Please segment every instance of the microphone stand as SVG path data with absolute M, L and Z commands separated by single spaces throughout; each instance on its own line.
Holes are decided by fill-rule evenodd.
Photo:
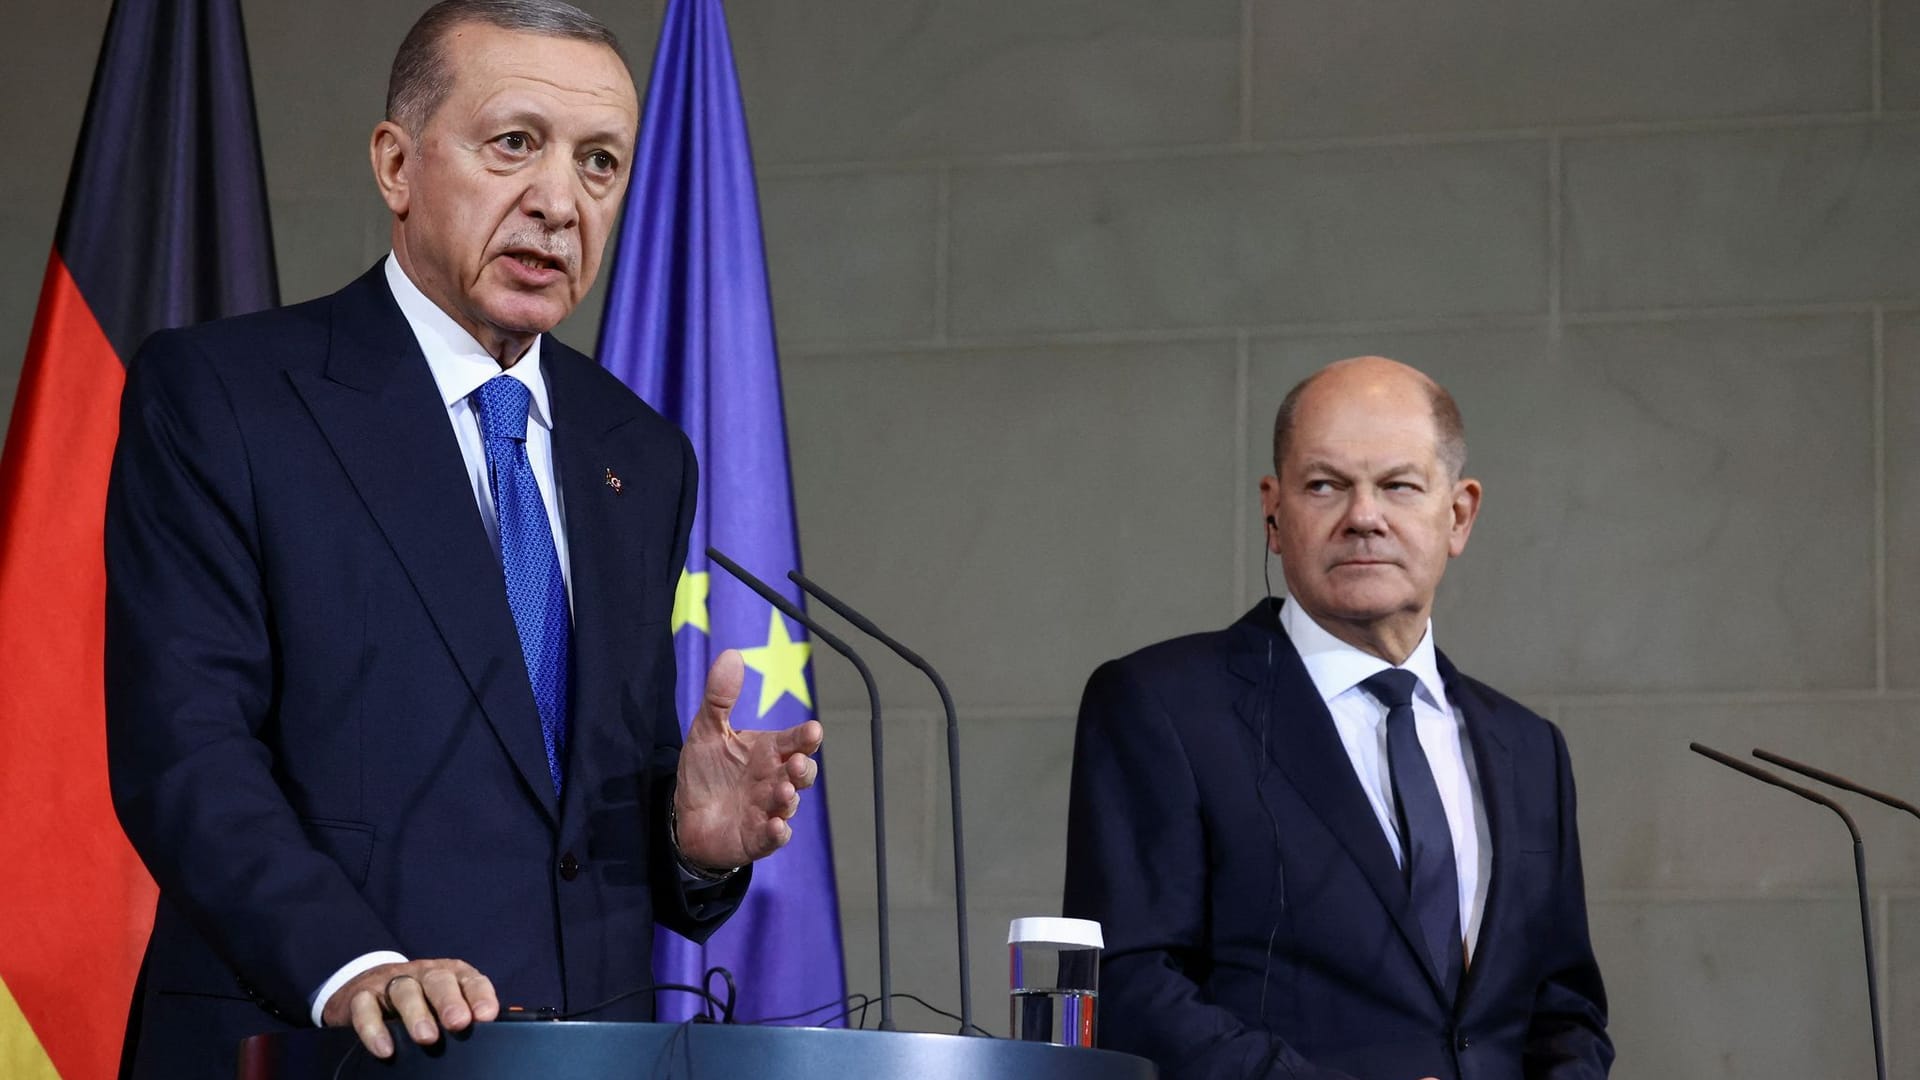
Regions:
M 1690 749 L 1721 764 L 1767 784 L 1781 788 L 1832 810 L 1843 820 L 1852 837 L 1855 869 L 1863 936 L 1877 1080 L 1886 1080 L 1886 1074 L 1871 918 L 1868 898 L 1863 841 L 1853 818 L 1834 800 L 1744 761 L 1695 742 L 1690 744 Z
M 710 546 L 705 550 L 710 559 L 852 663 L 863 679 L 870 703 L 871 717 L 870 725 L 873 763 L 878 941 L 881 990 L 881 1030 L 896 1030 L 892 1010 L 893 997 L 890 958 L 890 939 L 884 808 L 882 729 L 881 705 L 873 677 L 867 665 L 846 643 L 823 628 L 797 606 L 715 548 Z
M 945 713 L 950 781 L 961 1016 L 959 1034 L 968 1036 L 973 1030 L 968 919 L 965 891 L 964 851 L 962 828 L 958 725 L 953 699 L 944 681 L 930 663 L 883 631 L 868 618 L 797 571 L 789 571 L 788 577 L 807 593 L 820 601 L 863 632 L 877 640 L 928 677 L 938 692 Z

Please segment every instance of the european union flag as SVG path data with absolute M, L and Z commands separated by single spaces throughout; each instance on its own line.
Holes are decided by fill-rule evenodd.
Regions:
M 731 578 L 717 588 L 703 552 L 711 544 L 800 600 L 785 571 L 800 566 L 779 372 L 750 147 L 725 18 L 720 0 L 673 0 L 666 14 L 655 58 L 598 350 L 601 362 L 690 437 L 701 467 L 701 492 L 672 619 L 679 676 L 677 701 L 683 726 L 699 711 L 710 660 L 726 647 L 742 649 L 749 674 L 732 719 L 737 727 L 783 728 L 814 716 L 810 649 L 803 631 Z M 654 970 L 660 982 L 698 984 L 707 967 L 726 966 L 739 982 L 738 1016 L 747 1020 L 786 1016 L 821 1006 L 810 1022 L 834 1016 L 845 989 L 823 770 L 820 782 L 804 796 L 788 846 L 759 864 L 743 908 L 702 947 L 660 930 Z M 680 1020 L 698 1009 L 685 995 L 660 995 L 661 1019 Z

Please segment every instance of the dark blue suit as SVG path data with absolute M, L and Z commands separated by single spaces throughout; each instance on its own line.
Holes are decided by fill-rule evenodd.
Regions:
M 699 938 L 719 924 L 747 883 L 742 873 L 717 894 L 684 893 L 667 846 L 665 818 L 680 750 L 668 617 L 693 515 L 697 469 L 687 440 L 595 363 L 549 339 L 541 361 L 553 396 L 554 458 L 570 549 L 574 602 L 571 728 L 563 796 L 556 798 L 498 558 L 487 539 L 443 402 L 378 266 L 346 289 L 315 302 L 154 336 L 130 367 L 107 514 L 109 754 L 114 798 L 124 827 L 162 889 L 130 1031 L 134 1075 L 231 1076 L 242 1036 L 307 1023 L 308 997 L 340 965 L 372 949 L 467 959 L 492 978 L 504 1003 L 579 1009 L 648 984 L 654 922 Z M 644 993 L 593 1018 L 645 1018 L 653 1003 Z
M 1604 993 L 1588 938 L 1570 767 L 1563 740 L 1553 725 L 1438 659 L 1449 699 L 1464 715 L 1491 835 L 1492 879 L 1476 950 L 1457 999 L 1447 999 L 1427 957 L 1400 872 L 1323 701 L 1266 602 L 1228 629 L 1163 642 L 1101 667 L 1089 681 L 1079 718 L 1072 785 L 1064 912 L 1101 921 L 1105 933 L 1099 1034 L 1101 1045 L 1151 1057 L 1170 1080 L 1264 1077 L 1478 1080 L 1599 1080 L 1611 1062 Z

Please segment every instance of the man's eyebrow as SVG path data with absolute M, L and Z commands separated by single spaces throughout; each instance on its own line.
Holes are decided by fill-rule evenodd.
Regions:
M 555 125 L 553 115 L 550 111 L 522 106 L 512 106 L 496 110 L 482 109 L 478 114 L 483 122 L 493 126 L 516 127 L 544 130 L 551 130 Z M 627 134 L 620 128 L 599 128 L 589 132 L 579 141 L 586 142 L 607 142 L 623 144 L 629 140 Z
M 589 132 L 578 141 L 583 144 L 611 146 L 623 150 L 630 147 L 632 140 L 624 131 L 613 129 L 602 129 Z

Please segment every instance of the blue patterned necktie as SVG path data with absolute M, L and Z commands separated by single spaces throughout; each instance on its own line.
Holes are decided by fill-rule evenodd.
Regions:
M 1427 758 L 1418 739 L 1411 700 L 1418 678 L 1408 671 L 1396 668 L 1379 672 L 1360 683 L 1388 709 L 1386 720 L 1388 762 L 1412 907 L 1436 967 L 1450 997 L 1456 992 L 1465 961 L 1459 902 L 1459 878 L 1448 820 Z
M 469 397 L 479 417 L 492 496 L 497 517 L 506 590 L 540 718 L 544 744 L 555 793 L 560 793 L 567 729 L 570 665 L 570 608 L 546 510 L 530 464 L 525 445 L 531 393 L 523 383 L 505 373 L 486 382 Z

